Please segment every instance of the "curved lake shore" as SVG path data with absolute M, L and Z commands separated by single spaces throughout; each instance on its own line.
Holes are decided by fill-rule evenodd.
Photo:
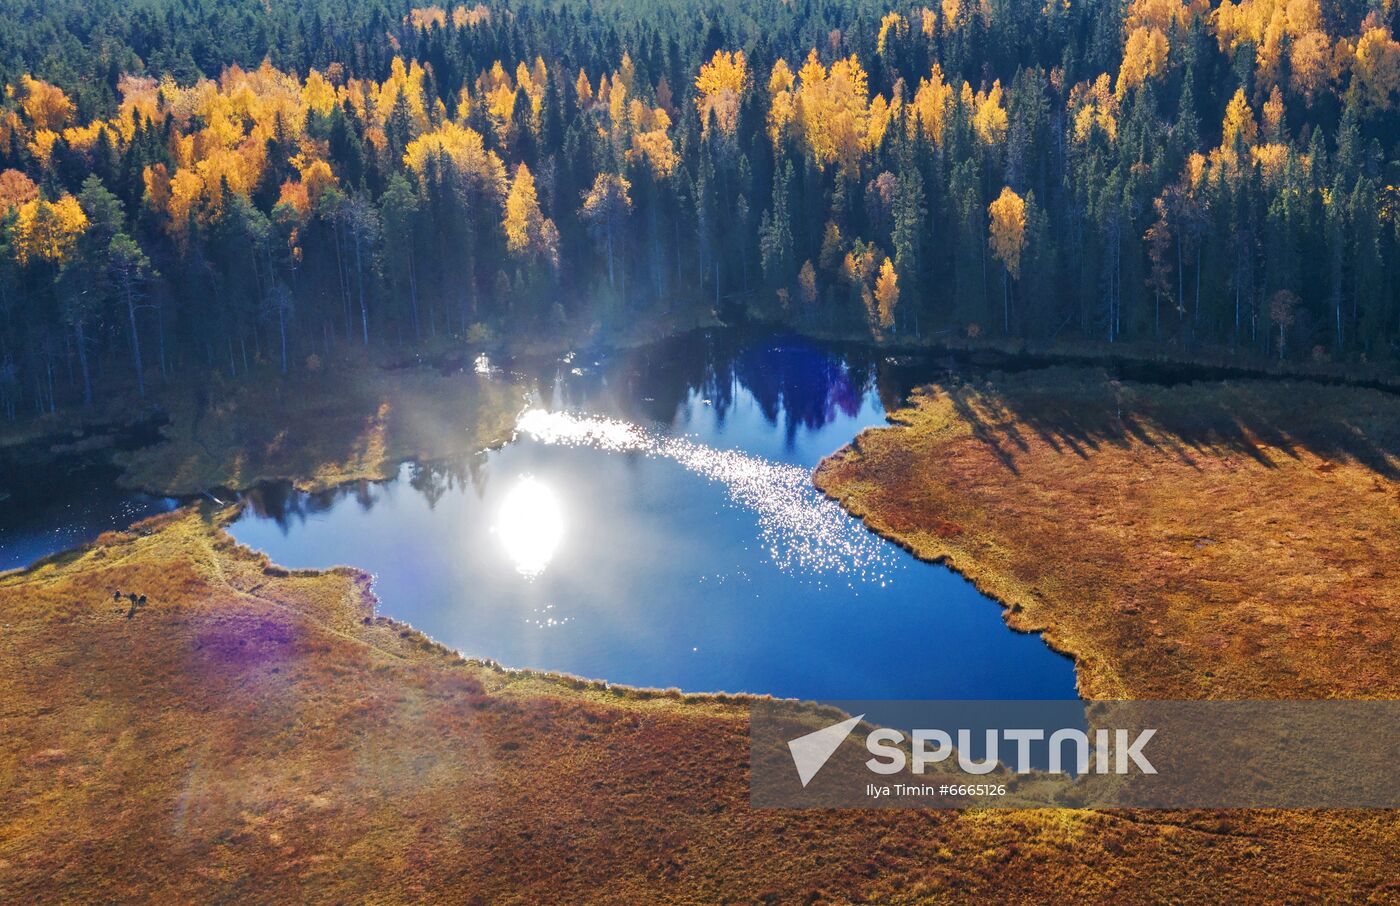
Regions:
M 1400 614 L 1400 469 L 1400 400 L 1380 392 L 1294 383 L 1230 382 L 1158 387 L 1109 379 L 1100 371 L 1059 369 L 974 381 L 937 383 L 916 396 L 915 404 L 890 416 L 896 427 L 869 431 L 818 467 L 815 482 L 879 533 L 895 538 L 925 559 L 946 561 L 1011 608 L 1014 625 L 1045 631 L 1048 641 L 1077 658 L 1082 692 L 1089 698 L 1388 698 L 1400 691 L 1396 616 Z
M 1391 812 L 771 812 L 748 807 L 746 699 L 635 690 L 468 661 L 405 624 L 376 616 L 370 576 L 358 569 L 288 570 L 234 542 L 225 529 L 238 511 L 204 504 L 181 509 L 0 577 L 0 776 L 0 877 L 10 898 L 202 900 L 244 889 L 272 899 L 360 899 L 371 889 L 434 901 L 713 902 L 756 898 L 770 902 L 1076 901 L 1109 895 L 1120 903 L 1241 899 L 1383 901 L 1400 893 L 1392 872 L 1400 825 Z M 945 382 L 893 416 L 903 428 L 871 430 L 821 468 L 817 483 L 923 557 L 943 556 L 1012 608 L 1010 619 L 1072 654 L 1091 697 L 1363 696 L 1396 681 L 1386 556 L 1369 546 L 1393 543 L 1391 399 L 1366 391 L 1277 384 L 1151 386 L 1115 383 L 1094 371 L 1043 371 Z M 1347 587 L 1369 606 L 1325 609 L 1321 591 Z M 1281 520 L 1244 532 L 1255 497 Z M 1214 588 L 1209 609 L 1184 606 L 1200 587 Z M 987 495 L 1004 493 L 1005 519 L 990 519 Z M 1186 493 L 1186 503 L 1165 509 L 1162 495 Z
M 0 579 L 0 604 L 8 623 L 0 656 L 0 769 L 3 773 L 0 872 L 9 898 L 204 900 L 242 890 L 266 899 L 360 899 L 373 889 L 406 901 L 714 902 L 755 897 L 772 902 L 1076 901 L 1109 895 L 1121 903 L 1266 897 L 1286 901 L 1309 900 L 1323 882 L 1332 897 L 1356 901 L 1393 895 L 1397 823 L 1386 813 L 959 812 L 767 811 L 748 808 L 745 710 L 742 700 L 640 693 L 558 678 L 509 673 L 463 660 L 400 624 L 372 618 L 367 576 L 355 569 L 292 573 L 231 542 L 220 525 L 230 514 L 205 507 L 181 510 Z M 131 618 L 117 590 L 149 596 Z

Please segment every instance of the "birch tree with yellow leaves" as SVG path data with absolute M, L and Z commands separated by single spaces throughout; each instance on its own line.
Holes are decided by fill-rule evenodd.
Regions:
M 1026 204 L 1023 198 L 1008 187 L 1003 187 L 1001 193 L 988 207 L 989 244 L 993 255 L 1003 264 L 1004 330 L 1010 334 L 1011 303 L 1010 284 L 1012 280 L 1019 280 L 1022 254 L 1025 244 L 1026 220 Z
M 525 164 L 521 163 L 517 168 L 505 204 L 504 227 L 508 251 L 528 263 L 543 259 L 553 271 L 558 269 L 558 231 L 553 221 L 543 216 L 539 204 L 533 175 Z
M 1400 354 L 1400 193 L 1388 163 L 1400 141 L 1400 6 L 1311 0 L 1184 0 L 1027 4 L 943 0 L 906 7 L 741 1 L 696 29 L 645 4 L 604 4 L 577 18 L 554 8 L 424 5 L 386 17 L 374 4 L 323 4 L 321 29 L 310 29 L 287 4 L 248 4 L 249 27 L 229 28 L 223 5 L 155 1 L 137 48 L 123 18 L 100 24 L 85 9 L 36 7 L 12 37 L 16 55 L 0 100 L 0 412 L 41 411 L 145 386 L 144 350 L 166 349 L 168 367 L 243 376 L 269 364 L 292 371 L 343 346 L 524 334 L 547 287 L 567 320 L 613 328 L 612 314 L 683 320 L 735 305 L 765 318 L 882 336 L 996 323 L 1012 336 L 1222 348 L 1225 353 L 1385 366 Z M 92 232 L 100 194 L 80 200 L 90 176 L 120 204 L 125 240 L 115 247 Z M 216 40 L 170 43 L 169 22 L 198 20 Z M 136 273 L 128 294 L 94 285 Z M 1174 299 L 1179 318 L 1157 316 Z M 1289 299 L 1287 319 L 1270 306 Z

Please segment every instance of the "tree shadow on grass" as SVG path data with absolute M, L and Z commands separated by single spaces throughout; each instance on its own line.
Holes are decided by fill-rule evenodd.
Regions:
M 1017 456 L 1029 452 L 1031 435 L 1052 449 L 1088 461 L 1104 444 L 1124 448 L 1136 444 L 1164 451 L 1185 466 L 1199 470 L 1202 461 L 1234 454 L 1268 468 L 1276 467 L 1269 450 L 1300 461 L 1304 453 L 1333 464 L 1356 463 L 1387 479 L 1400 478 L 1400 399 L 1377 391 L 1292 381 L 1209 382 L 1163 386 L 1115 381 L 1102 371 L 1055 368 L 967 383 L 940 384 L 956 412 L 1008 470 L 1019 475 Z

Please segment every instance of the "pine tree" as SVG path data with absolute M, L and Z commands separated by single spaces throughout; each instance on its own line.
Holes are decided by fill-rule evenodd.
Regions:
M 924 267 L 924 239 L 928 214 L 925 199 L 923 178 L 918 169 L 910 164 L 903 170 L 898 178 L 894 207 L 894 219 L 892 242 L 895 254 L 894 266 L 898 273 L 900 286 L 906 299 L 919 299 Z M 907 303 L 901 308 L 902 312 L 912 307 Z
M 774 181 L 772 209 L 764 214 L 760 243 L 763 272 L 768 283 L 774 289 L 784 289 L 792 278 L 795 267 L 793 253 L 793 240 L 788 201 L 794 170 L 790 162 L 785 165 L 782 176 Z

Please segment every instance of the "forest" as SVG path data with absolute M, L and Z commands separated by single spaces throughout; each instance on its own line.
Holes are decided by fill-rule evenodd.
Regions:
M 1001 337 L 1236 351 L 1256 358 L 1393 365 L 1400 336 L 1400 230 L 1394 162 L 1400 134 L 1400 12 L 1387 0 L 1047 0 L 942 0 L 931 6 L 882 2 L 611 0 L 439 7 L 378 0 L 128 0 L 25 0 L 0 28 L 0 411 L 11 421 L 135 392 L 182 373 L 312 369 L 337 350 L 609 329 L 681 310 L 735 307 L 805 330 L 895 341 Z

